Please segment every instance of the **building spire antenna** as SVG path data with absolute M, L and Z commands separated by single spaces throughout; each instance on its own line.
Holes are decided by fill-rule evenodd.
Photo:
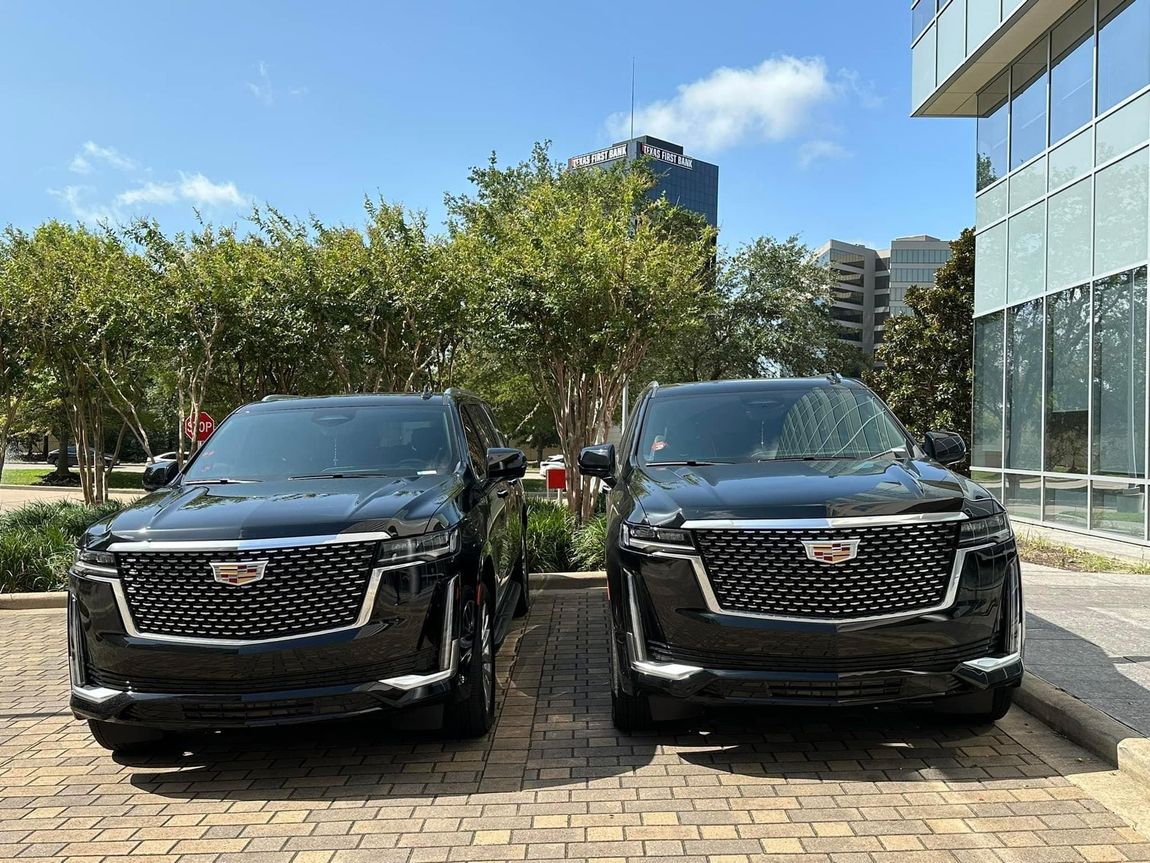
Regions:
M 632 62 L 631 95 L 630 112 L 630 139 L 634 138 L 635 95 L 636 63 L 636 58 L 633 55 Z

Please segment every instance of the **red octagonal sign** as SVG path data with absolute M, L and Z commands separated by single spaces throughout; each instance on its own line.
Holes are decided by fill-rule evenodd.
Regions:
M 207 412 L 201 411 L 197 417 L 190 416 L 185 419 L 183 430 L 185 436 L 190 439 L 193 439 L 201 443 L 211 435 L 215 428 L 215 421 Z

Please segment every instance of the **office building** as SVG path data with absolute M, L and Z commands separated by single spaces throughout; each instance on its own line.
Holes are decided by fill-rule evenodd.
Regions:
M 999 495 L 1015 518 L 1142 543 L 1147 541 L 1147 244 L 1150 231 L 1150 0 L 919 0 L 913 8 L 913 114 L 918 117 L 975 117 L 977 146 L 969 167 L 976 190 L 975 354 L 972 459 L 974 477 Z
M 686 155 L 682 146 L 645 135 L 614 144 L 608 148 L 568 158 L 568 168 L 581 168 L 608 165 L 621 160 L 633 161 L 642 157 L 647 158 L 658 179 L 650 195 L 655 198 L 664 196 L 673 204 L 703 215 L 712 227 L 718 227 L 718 166 Z
M 881 343 L 887 320 L 892 316 L 906 313 L 905 294 L 908 287 L 933 285 L 936 270 L 950 258 L 950 243 L 926 234 L 895 239 L 888 250 L 875 250 L 862 245 L 832 239 L 816 250 L 817 262 L 835 272 L 836 282 L 833 292 L 831 314 L 841 329 L 841 340 L 855 345 L 870 356 Z

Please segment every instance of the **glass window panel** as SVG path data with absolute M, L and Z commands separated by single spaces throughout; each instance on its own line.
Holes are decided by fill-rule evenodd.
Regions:
M 968 51 L 973 51 L 996 28 L 1000 21 L 1000 0 L 967 0 L 967 41 Z
M 1045 291 L 1046 233 L 1045 201 L 1014 216 L 1009 220 L 1008 261 L 1007 283 L 1008 287 L 1008 300 L 1012 302 L 1040 295 Z
M 1083 1 L 1051 33 L 1050 112 L 1050 142 L 1058 141 L 1091 120 L 1093 107 L 1093 5 Z
M 936 60 L 936 32 L 933 25 L 914 46 L 912 50 L 912 100 L 914 107 L 921 105 L 931 94 L 935 90 Z
M 1009 513 L 1013 516 L 1033 519 L 1037 520 L 1041 518 L 1041 477 L 1035 476 L 1005 474 L 1003 502 Z
M 1044 520 L 1083 528 L 1087 528 L 1087 479 L 1064 478 L 1046 477 L 1045 482 Z
M 1125 3 L 1112 0 L 1100 0 L 1099 9 L 1098 68 L 1098 113 L 1103 113 L 1150 82 L 1150 0 L 1131 0 Z
M 934 16 L 935 12 L 935 3 L 931 0 L 921 0 L 915 6 L 912 11 L 912 41 L 922 33 L 930 23 Z
M 1146 141 L 1150 134 L 1150 93 L 1126 105 L 1098 122 L 1096 128 L 1096 163 L 1102 163 Z
M 1002 498 L 1002 474 L 995 472 L 989 471 L 971 470 L 971 479 L 991 493 L 995 498 L 1001 502 Z
M 1146 344 L 1147 298 L 1146 268 L 1140 269 L 1095 282 L 1094 289 L 1093 382 L 1093 464 L 1095 473 L 1145 477 L 1146 413 Z
M 1013 67 L 1012 78 L 1010 163 L 1012 169 L 1018 167 L 1045 149 L 1047 141 L 1047 80 L 1046 71 L 1047 45 L 1044 39 L 1035 44 Z
M 1047 296 L 1045 432 L 1045 470 L 1063 473 L 1088 473 L 1087 454 L 1089 397 L 1090 299 L 1089 286 L 1080 286 Z
M 976 130 L 977 146 L 977 188 L 981 190 L 1008 173 L 1008 133 L 1009 111 L 1008 74 L 1003 73 L 977 96 L 978 117 Z
M 1002 3 L 1003 21 L 1020 5 L 1023 0 L 1002 0 Z
M 966 0 L 953 0 L 940 14 L 937 26 L 938 30 L 937 60 L 938 80 L 942 81 L 962 63 L 966 56 L 965 25 Z
M 975 310 L 976 314 L 1003 306 L 1006 301 L 1007 224 L 1005 222 L 977 235 L 975 266 L 976 270 L 975 289 Z
M 1005 403 L 1005 463 L 1007 467 L 1028 470 L 1041 470 L 1041 440 L 1043 369 L 1043 301 L 1039 299 L 1011 308 L 1007 315 L 1007 369 Z
M 1011 176 L 1008 182 L 1010 187 L 1009 200 L 1010 211 L 1014 211 L 1032 202 L 1046 193 L 1046 177 L 1047 171 L 1045 158 L 1041 158 Z
M 971 451 L 971 465 L 983 467 L 1002 467 L 1003 415 L 1004 312 L 994 314 L 974 319 L 974 356 L 973 413 Z
M 1096 174 L 1094 273 L 1104 273 L 1139 264 L 1146 258 L 1147 244 L 1147 201 L 1150 179 L 1149 150 L 1143 149 L 1100 171 Z
M 1091 142 L 1093 134 L 1089 128 L 1049 152 L 1049 188 L 1054 189 L 1086 174 L 1094 164 Z
M 1146 492 L 1145 486 L 1133 484 L 1099 481 L 1092 484 L 1092 495 L 1091 526 L 1093 530 L 1141 539 L 1145 538 Z
M 1091 274 L 1090 259 L 1092 216 L 1092 179 L 1087 178 L 1050 197 L 1048 201 L 1048 289 L 1055 289 L 1077 284 L 1089 279 Z

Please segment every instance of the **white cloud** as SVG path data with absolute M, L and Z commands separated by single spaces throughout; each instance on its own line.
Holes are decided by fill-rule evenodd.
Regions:
M 807 169 L 819 161 L 841 160 L 853 155 L 850 150 L 835 142 L 823 139 L 815 139 L 803 143 L 799 149 L 798 158 L 799 166 L 803 169 Z
M 262 60 L 257 64 L 258 82 L 246 82 L 246 86 L 254 96 L 266 105 L 272 105 L 275 100 L 275 94 L 270 77 L 267 64 Z
M 90 186 L 69 185 L 62 189 L 49 189 L 49 194 L 61 200 L 72 214 L 80 221 L 91 224 L 109 224 L 118 220 L 118 214 L 111 209 L 102 205 L 88 203 L 87 199 L 93 190 Z
M 240 193 L 234 182 L 216 183 L 201 173 L 188 174 L 180 171 L 180 180 L 166 183 L 149 182 L 141 186 L 121 192 L 115 199 L 117 205 L 129 207 L 140 204 L 150 204 L 163 205 L 186 201 L 198 206 L 228 206 L 239 207 L 248 204 L 248 199 Z
M 86 174 L 92 171 L 94 162 L 100 162 L 118 170 L 129 172 L 137 169 L 137 165 L 134 160 L 122 154 L 114 148 L 99 145 L 90 140 L 83 144 L 80 151 L 73 158 L 69 166 L 70 170 L 76 173 Z

